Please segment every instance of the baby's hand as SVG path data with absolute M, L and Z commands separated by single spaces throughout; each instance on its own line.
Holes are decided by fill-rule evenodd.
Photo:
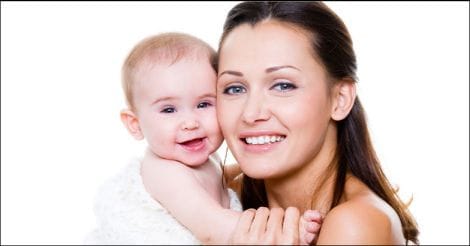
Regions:
M 300 244 L 303 245 L 313 245 L 317 239 L 318 238 L 318 234 L 320 230 L 323 218 L 319 211 L 315 210 L 306 210 L 299 220 L 299 234 Z

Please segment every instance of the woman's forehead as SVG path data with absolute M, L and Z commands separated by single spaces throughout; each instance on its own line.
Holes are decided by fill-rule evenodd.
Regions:
M 283 22 L 276 20 L 266 20 L 253 25 L 248 23 L 242 24 L 234 28 L 224 39 L 220 49 L 222 49 L 228 45 L 243 43 L 248 45 L 253 42 L 248 41 L 266 41 L 275 42 L 283 38 L 290 41 L 292 45 L 296 45 L 309 44 L 311 35 L 304 29 L 297 25 L 291 23 Z
M 247 24 L 243 24 L 237 27 L 226 36 L 220 50 L 219 69 L 226 69 L 224 68 L 236 69 L 245 67 L 247 68 L 252 66 L 261 65 L 266 68 L 268 67 L 284 65 L 291 65 L 299 68 L 313 62 L 318 63 L 314 56 L 311 42 L 304 30 L 291 24 L 287 24 L 276 21 L 261 22 L 256 25 Z

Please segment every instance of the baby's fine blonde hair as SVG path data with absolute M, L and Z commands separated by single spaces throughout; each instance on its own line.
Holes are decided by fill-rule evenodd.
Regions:
M 122 85 L 124 92 L 127 105 L 132 110 L 134 110 L 133 93 L 133 85 L 135 82 L 135 73 L 144 65 L 151 65 L 163 63 L 173 64 L 184 58 L 200 58 L 201 56 L 207 58 L 216 72 L 216 52 L 210 45 L 200 39 L 188 34 L 172 32 L 168 32 L 148 37 L 139 42 L 131 51 L 127 57 L 122 67 Z

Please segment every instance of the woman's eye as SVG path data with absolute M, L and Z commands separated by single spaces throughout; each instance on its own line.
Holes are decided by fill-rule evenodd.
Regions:
M 281 92 L 283 92 L 290 91 L 297 88 L 298 87 L 293 84 L 288 82 L 279 82 L 281 83 L 277 83 L 270 88 Z
M 244 93 L 246 92 L 246 89 L 244 87 L 240 86 L 230 86 L 226 88 L 225 88 L 223 92 L 225 94 L 232 95 Z
M 173 107 L 166 107 L 159 112 L 164 113 L 172 113 L 176 112 L 176 109 Z
M 206 108 L 211 106 L 212 104 L 208 102 L 202 102 L 198 104 L 197 107 L 198 108 Z

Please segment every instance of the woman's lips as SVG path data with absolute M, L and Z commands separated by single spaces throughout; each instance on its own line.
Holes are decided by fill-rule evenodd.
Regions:
M 257 145 L 266 144 L 270 144 L 283 141 L 285 138 L 285 136 L 283 135 L 262 135 L 260 136 L 247 137 L 243 138 L 245 142 L 245 143 L 250 144 Z
M 243 144 L 243 149 L 244 147 L 245 151 L 256 153 L 266 152 L 272 150 L 278 146 L 284 141 L 286 137 L 285 135 L 275 134 L 264 134 L 262 135 L 253 135 L 251 136 L 247 135 L 242 138 L 240 138 L 240 140 Z

